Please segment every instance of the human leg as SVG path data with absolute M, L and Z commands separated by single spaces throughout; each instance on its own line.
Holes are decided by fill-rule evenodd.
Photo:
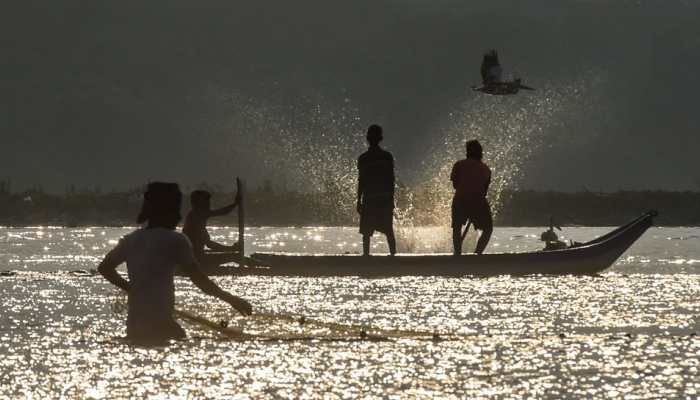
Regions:
M 483 227 L 482 231 L 476 246 L 475 253 L 478 254 L 482 254 L 486 247 L 489 241 L 493 231 L 493 226 L 494 225 L 490 224 Z
M 493 231 L 493 219 L 489 204 L 484 198 L 482 202 L 475 204 L 472 219 L 475 229 L 482 231 L 475 249 L 475 254 L 482 254 L 486 247 L 489 241 Z
M 453 241 L 453 254 L 456 255 L 461 255 L 462 251 L 462 234 L 461 227 L 457 227 L 453 226 L 453 235 L 452 233 Z
M 370 241 L 371 235 L 367 234 L 363 234 L 362 236 L 363 246 L 363 255 L 365 256 L 369 256 L 370 254 Z
M 391 255 L 395 255 L 396 253 L 396 244 L 395 235 L 392 227 L 392 229 L 386 234 L 389 250 Z
M 464 205 L 456 201 L 456 199 L 453 199 L 451 210 L 451 224 L 453 232 L 452 236 L 453 240 L 453 255 L 461 255 L 462 251 L 463 236 L 462 231 L 462 227 L 467 220 L 465 209 Z

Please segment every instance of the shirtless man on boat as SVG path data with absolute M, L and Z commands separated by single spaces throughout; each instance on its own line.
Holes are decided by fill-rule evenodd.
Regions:
M 382 149 L 379 145 L 383 138 L 383 129 L 378 125 L 370 125 L 366 137 L 370 148 L 358 158 L 358 177 L 357 210 L 360 215 L 360 230 L 363 240 L 363 255 L 370 256 L 370 240 L 374 232 L 378 231 L 386 235 L 389 249 L 391 255 L 396 255 L 396 245 L 393 227 L 394 193 L 395 178 L 394 173 L 394 163 L 393 156 L 388 152 Z
M 172 339 L 186 338 L 186 333 L 174 319 L 175 307 L 174 275 L 176 266 L 180 266 L 193 283 L 205 293 L 228 303 L 243 315 L 249 315 L 253 312 L 250 303 L 221 289 L 202 272 L 192 250 L 189 240 L 183 235 L 174 230 L 181 218 L 180 212 L 182 195 L 177 184 L 171 183 L 154 182 L 149 184 L 144 196 L 142 208 L 136 222 L 146 225 L 123 237 L 116 246 L 108 253 L 100 264 L 98 270 L 108 281 L 128 293 L 127 337 L 133 343 L 139 345 L 161 345 Z M 122 263 L 127 263 L 128 280 L 124 279 L 115 269 Z
M 491 180 L 491 169 L 482 161 L 483 151 L 481 144 L 476 140 L 466 141 L 466 158 L 455 163 L 450 176 L 455 192 L 452 203 L 452 222 L 454 255 L 462 255 L 462 244 L 470 225 L 473 224 L 475 229 L 482 231 L 475 249 L 476 254 L 482 254 L 490 239 L 493 229 L 493 224 L 490 206 L 486 197 Z M 463 233 L 461 227 L 467 225 Z
M 207 222 L 209 218 L 226 215 L 232 212 L 238 205 L 240 201 L 239 194 L 236 195 L 236 199 L 233 203 L 221 208 L 213 210 L 211 208 L 211 193 L 203 190 L 195 190 L 190 194 L 191 210 L 186 217 L 182 231 L 189 239 L 192 244 L 195 256 L 200 262 L 204 262 L 205 256 L 207 252 L 205 248 L 215 252 L 236 253 L 240 252 L 240 247 L 238 242 L 230 246 L 218 243 L 212 240 L 206 228 Z

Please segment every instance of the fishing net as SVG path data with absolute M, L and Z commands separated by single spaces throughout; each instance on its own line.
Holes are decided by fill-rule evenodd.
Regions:
M 184 321 L 194 323 L 213 330 L 226 337 L 237 340 L 299 341 L 306 340 L 331 341 L 386 341 L 402 339 L 425 340 L 439 341 L 457 339 L 456 335 L 431 331 L 380 328 L 368 325 L 351 324 L 315 319 L 304 316 L 264 312 L 245 317 L 239 317 L 233 320 L 231 325 L 223 321 L 215 322 L 188 312 L 177 310 L 176 315 Z
M 210 318 L 203 315 L 207 312 L 201 311 L 196 313 L 177 307 L 175 311 L 175 317 L 196 329 L 203 329 L 211 332 L 223 339 L 242 341 L 390 341 L 402 339 L 436 341 L 459 340 L 461 336 L 447 332 L 379 328 L 374 326 L 358 324 L 351 324 L 310 318 L 305 316 L 270 312 L 259 312 L 247 317 L 239 316 L 235 317 L 230 320 Z M 119 314 L 126 313 L 126 296 L 121 294 L 116 296 L 112 306 L 112 312 Z

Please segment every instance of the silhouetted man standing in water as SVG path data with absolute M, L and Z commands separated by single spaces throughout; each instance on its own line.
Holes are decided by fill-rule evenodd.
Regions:
M 97 270 L 110 282 L 128 293 L 127 337 L 133 344 L 150 346 L 155 345 L 162 346 L 172 339 L 182 339 L 187 335 L 174 318 L 175 291 L 174 278 L 175 269 L 179 266 L 195 285 L 205 293 L 218 298 L 229 304 L 244 315 L 249 315 L 253 312 L 250 303 L 221 289 L 204 274 L 194 256 L 190 242 L 185 236 L 174 231 L 181 218 L 180 210 L 183 197 L 178 185 L 174 183 L 151 182 L 144 193 L 142 207 L 136 222 L 145 226 L 123 237 L 116 246 L 104 257 Z M 121 276 L 115 269 L 122 263 L 127 263 L 128 280 Z
M 452 204 L 452 222 L 454 254 L 459 256 L 462 251 L 462 243 L 465 236 L 462 232 L 462 226 L 471 221 L 475 228 L 482 231 L 475 250 L 475 254 L 481 254 L 489 242 L 493 229 L 492 214 L 486 196 L 491 179 L 491 170 L 482 162 L 483 152 L 481 144 L 476 140 L 471 140 L 466 142 L 466 152 L 467 158 L 459 161 L 454 164 L 451 174 L 451 179 L 455 192 Z
M 360 232 L 363 237 L 363 254 L 367 257 L 370 253 L 370 239 L 376 230 L 386 235 L 391 256 L 397 252 L 393 227 L 394 191 L 394 168 L 393 155 L 379 147 L 379 143 L 383 140 L 383 129 L 377 125 L 371 125 L 367 132 L 367 140 L 370 148 L 358 158 L 358 169 L 359 175 L 358 179 L 357 210 L 360 214 Z

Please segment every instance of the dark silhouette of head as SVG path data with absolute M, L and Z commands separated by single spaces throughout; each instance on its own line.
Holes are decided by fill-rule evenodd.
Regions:
M 383 130 L 380 125 L 372 124 L 368 129 L 366 138 L 369 144 L 374 146 L 379 144 L 383 138 Z
M 191 193 L 190 198 L 191 206 L 193 210 L 202 211 L 209 211 L 210 207 L 211 193 L 207 191 L 203 190 L 196 190 Z
M 481 145 L 478 140 L 470 140 L 466 142 L 466 154 L 467 158 L 472 159 L 482 160 L 483 156 L 483 149 Z
M 149 228 L 159 227 L 174 230 L 181 218 L 180 210 L 182 201 L 182 194 L 177 183 L 153 182 L 148 184 L 146 192 L 144 194 L 142 207 L 137 219 L 137 223 L 141 224 L 147 222 Z
M 495 49 L 491 49 L 485 53 L 484 57 L 490 59 L 488 60 L 496 63 L 494 64 L 498 64 L 498 55 L 496 50 Z

